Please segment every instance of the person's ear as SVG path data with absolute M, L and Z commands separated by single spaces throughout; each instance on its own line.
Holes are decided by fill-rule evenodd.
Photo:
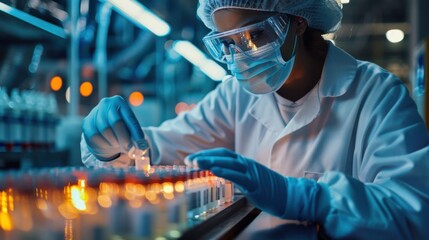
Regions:
M 303 35 L 307 28 L 308 28 L 308 24 L 307 22 L 304 18 L 300 17 L 296 17 L 295 20 L 296 20 L 297 28 L 296 32 L 297 36 L 299 36 Z

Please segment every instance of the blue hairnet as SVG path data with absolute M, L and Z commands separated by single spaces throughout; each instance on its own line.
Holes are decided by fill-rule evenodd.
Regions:
M 212 17 L 213 13 L 219 9 L 228 8 L 242 9 L 262 11 L 284 13 L 302 17 L 307 20 L 309 27 L 323 31 L 325 33 L 331 33 L 336 31 L 339 27 L 342 17 L 342 5 L 335 0 L 199 0 L 199 6 L 197 12 L 198 15 L 206 26 L 214 31 L 215 28 Z

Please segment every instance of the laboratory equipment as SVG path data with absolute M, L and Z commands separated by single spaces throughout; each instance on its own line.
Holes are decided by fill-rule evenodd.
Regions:
M 429 67 L 429 38 L 424 41 L 416 48 L 413 61 L 414 69 L 411 73 L 412 85 L 412 93 L 413 97 L 416 102 L 418 110 L 421 115 L 425 121 L 428 129 L 429 129 L 429 73 L 428 75 Z
M 146 173 L 150 171 L 150 151 L 149 147 L 146 142 L 144 145 L 145 149 L 141 149 L 136 145 L 138 144 L 134 144 L 128 152 L 128 156 L 132 159 L 134 160 L 135 166 L 137 170 L 142 170 Z
M 232 204 L 233 198 L 233 186 L 223 179 L 217 177 L 207 171 L 203 171 L 183 166 L 154 166 L 145 171 L 135 168 L 124 169 L 104 168 L 90 168 L 70 167 L 20 171 L 10 171 L 1 173 L 0 192 L 0 239 L 105 239 L 117 237 L 123 239 L 153 239 L 157 237 L 162 237 L 168 239 L 178 239 L 192 226 L 214 214 L 218 209 Z
M 56 129 L 59 121 L 59 117 L 56 98 L 52 94 L 48 95 L 40 92 L 26 90 L 22 91 L 14 88 L 9 96 L 5 88 L 1 88 L 0 93 L 0 152 L 41 152 L 52 151 L 55 147 L 55 141 Z

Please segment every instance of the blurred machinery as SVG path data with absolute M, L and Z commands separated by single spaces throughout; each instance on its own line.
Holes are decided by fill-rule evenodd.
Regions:
M 20 93 L 36 92 L 42 95 L 50 95 L 58 105 L 56 114 L 57 128 L 62 130 L 57 132 L 54 147 L 47 151 L 43 150 L 43 156 L 39 159 L 57 159 L 56 153 L 61 153 L 61 161 L 57 161 L 57 165 L 81 165 L 79 149 L 81 116 L 86 116 L 102 97 L 120 95 L 129 101 L 140 123 L 145 126 L 159 124 L 163 121 L 189 109 L 217 84 L 212 78 L 219 80 L 225 73 L 224 68 L 213 69 L 219 73 L 209 74 L 204 71 L 214 71 L 210 64 L 200 64 L 210 61 L 200 49 L 202 44 L 199 40 L 208 30 L 203 27 L 190 12 L 195 12 L 195 3 L 188 1 L 169 1 L 101 0 L 97 1 L 83 0 L 72 1 L 58 0 L 0 0 L 0 20 L 4 23 L 0 30 L 2 47 L 0 47 L 0 86 L 5 95 L 12 96 L 12 91 Z M 5 136 L 0 136 L 0 168 L 26 168 L 42 166 L 31 162 L 40 155 L 29 149 L 16 147 L 11 150 L 5 147 L 6 141 Z M 167 2 L 170 7 L 184 10 L 171 12 L 166 8 Z M 160 26 L 168 30 L 159 34 Z M 10 118 L 0 118 L 0 122 L 6 122 Z M 65 152 L 70 153 L 67 158 L 62 157 Z M 0 107 L 9 111 L 9 106 Z M 190 41 L 197 42 L 195 47 Z
M 424 41 L 415 49 L 413 63 L 414 67 L 411 73 L 412 83 L 412 90 L 413 96 L 417 104 L 419 112 L 422 116 L 426 123 L 427 128 L 429 129 L 429 38 Z
M 67 164 L 67 151 L 59 151 L 56 147 L 56 131 L 60 115 L 57 96 L 53 93 L 48 93 L 45 89 L 45 85 L 40 80 L 40 72 L 46 72 L 43 59 L 50 58 L 62 53 L 66 55 L 67 38 L 68 34 L 65 26 L 69 18 L 64 3 L 67 1 L 33 1 L 0 1 L 0 19 L 2 26 L 0 30 L 2 47 L 0 49 L 0 157 L 0 169 L 41 167 L 48 166 L 59 166 Z M 45 159 L 52 159 L 50 162 Z
M 3 180 L 0 184 L 0 238 L 5 240 L 14 239 L 153 239 L 200 239 L 213 237 L 210 222 L 220 225 L 220 221 L 224 221 L 228 215 L 240 213 L 242 218 L 255 210 L 247 205 L 242 197 L 234 197 L 233 185 L 229 181 L 216 177 L 207 171 L 192 170 L 183 166 L 160 166 L 144 171 L 133 169 L 111 169 L 57 168 L 28 171 L 5 172 L 0 175 Z M 234 226 L 232 225 L 214 234 L 218 237 Z

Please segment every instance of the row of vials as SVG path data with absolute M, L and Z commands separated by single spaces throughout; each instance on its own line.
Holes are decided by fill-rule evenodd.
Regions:
M 21 91 L 14 88 L 9 96 L 5 88 L 0 87 L 0 152 L 36 152 L 53 150 L 55 146 L 56 132 L 59 120 L 58 108 L 56 98 L 52 93 L 48 95 L 44 93 L 29 90 Z
M 7 172 L 1 173 L 0 192 L 0 239 L 41 239 L 46 240 L 57 239 L 177 239 L 181 237 L 182 233 L 206 217 L 233 202 L 234 189 L 232 183 L 216 176 L 209 172 L 196 170 L 183 166 L 160 166 L 151 168 L 149 172 L 138 171 L 134 168 L 126 169 L 114 169 L 60 168 Z

